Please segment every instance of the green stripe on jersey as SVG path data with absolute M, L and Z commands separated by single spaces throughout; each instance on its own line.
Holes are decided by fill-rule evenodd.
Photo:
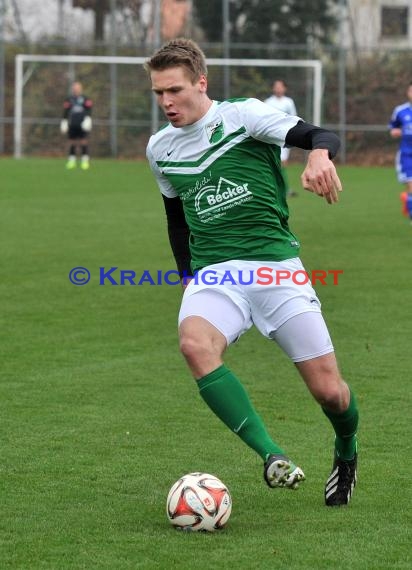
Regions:
M 211 156 L 216 153 L 226 145 L 236 138 L 240 135 L 246 132 L 245 126 L 241 128 L 222 139 L 219 143 L 216 144 L 202 155 L 198 160 L 194 161 L 157 161 L 156 164 L 161 168 L 173 167 L 176 168 L 181 167 L 188 168 L 197 167 L 201 165 Z

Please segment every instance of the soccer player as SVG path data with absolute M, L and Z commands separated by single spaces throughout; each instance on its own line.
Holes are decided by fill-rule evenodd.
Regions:
M 391 136 L 396 139 L 400 139 L 399 149 L 396 155 L 395 164 L 398 180 L 401 183 L 405 185 L 405 192 L 401 192 L 401 199 L 403 203 L 403 210 L 409 217 L 412 224 L 412 81 L 408 87 L 406 92 L 408 101 L 396 107 L 393 111 L 389 125 Z
M 69 141 L 69 156 L 65 167 L 70 170 L 76 168 L 76 153 L 77 147 L 80 147 L 81 159 L 80 165 L 83 170 L 88 170 L 90 166 L 89 156 L 88 137 L 92 128 L 92 124 L 91 113 L 93 104 L 91 99 L 83 94 L 82 84 L 77 81 L 72 84 L 71 95 L 64 100 L 63 109 L 63 117 L 61 121 L 60 128 L 62 134 L 67 134 Z
M 207 71 L 204 54 L 196 43 L 183 37 L 162 46 L 146 63 L 154 94 L 169 123 L 149 139 L 147 157 L 162 194 L 167 215 L 169 239 L 181 276 L 193 276 L 185 287 L 179 315 L 180 349 L 197 383 L 201 397 L 225 425 L 261 456 L 264 466 L 264 479 L 269 486 L 295 489 L 305 477 L 303 472 L 271 437 L 237 376 L 222 362 L 225 350 L 254 324 L 264 336 L 275 341 L 295 364 L 310 392 L 321 406 L 335 431 L 333 469 L 326 483 L 325 502 L 332 507 L 349 503 L 356 482 L 358 410 L 354 395 L 340 374 L 329 334 L 321 312 L 320 302 L 310 283 L 298 286 L 291 278 L 280 281 L 279 277 L 304 271 L 299 256 L 299 241 L 289 228 L 285 186 L 281 170 L 279 150 L 285 144 L 311 150 L 301 179 L 304 187 L 332 204 L 338 201 L 341 183 L 332 160 L 339 148 L 339 140 L 333 133 L 306 123 L 298 117 L 280 113 L 257 99 L 212 101 L 207 94 Z
M 286 96 L 287 88 L 286 82 L 282 79 L 277 79 L 273 82 L 272 89 L 272 95 L 264 101 L 265 103 L 282 112 L 291 115 L 297 115 L 296 107 L 294 101 L 291 97 Z M 283 146 L 280 154 L 282 165 L 282 173 L 285 179 L 288 196 L 298 196 L 297 192 L 290 190 L 288 178 L 286 169 L 290 154 L 290 148 Z

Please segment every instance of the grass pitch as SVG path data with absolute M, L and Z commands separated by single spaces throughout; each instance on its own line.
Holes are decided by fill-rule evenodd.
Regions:
M 162 202 L 145 162 L 93 161 L 91 170 L 66 172 L 62 160 L 0 160 L 1 302 L 1 350 L 0 416 L 2 440 L 0 463 L 0 568 L 30 570 L 213 569 L 217 568 L 313 570 L 410 568 L 410 433 L 411 251 L 412 229 L 400 213 L 399 191 L 393 169 L 340 167 L 345 190 L 338 205 L 332 206 L 302 190 L 291 202 L 291 226 L 302 242 L 301 257 L 307 269 L 343 270 L 338 283 L 317 287 L 344 376 L 357 394 L 361 413 L 359 483 L 349 508 L 327 509 L 323 504 L 323 487 L 332 463 L 332 432 L 326 419 L 306 391 L 293 366 L 277 347 L 252 330 L 227 352 L 227 363 L 240 376 L 274 437 L 306 472 L 307 480 L 297 492 L 269 489 L 263 484 L 261 460 L 224 427 L 205 406 L 177 349 L 176 319 L 181 293 L 179 286 L 99 284 L 99 267 L 122 269 L 142 273 L 175 268 L 167 240 Z M 179 533 L 171 528 L 164 513 L 167 490 L 180 475 L 196 470 L 214 473 L 228 485 L 234 502 L 228 528 L 212 535 Z M 89 284 L 75 287 L 68 279 L 69 270 L 80 265 L 90 270 Z M 294 187 L 298 189 L 301 166 L 291 166 L 288 173 Z

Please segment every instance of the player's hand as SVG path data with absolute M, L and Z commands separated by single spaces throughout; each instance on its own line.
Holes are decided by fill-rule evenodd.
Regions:
M 62 119 L 60 123 L 60 131 L 62 134 L 66 134 L 68 131 L 68 120 L 66 119 Z
M 393 128 L 392 130 L 391 128 L 390 135 L 394 138 L 400 138 L 402 135 L 402 129 L 398 128 Z
M 337 202 L 339 198 L 339 194 L 342 190 L 342 184 L 337 174 L 336 169 L 333 163 L 329 158 L 327 149 L 314 149 L 309 154 L 307 164 L 301 178 L 303 188 L 320 196 L 325 198 L 328 203 L 332 204 Z
M 193 276 L 186 276 L 181 279 L 181 283 L 183 291 L 188 287 L 189 283 L 193 280 Z
M 81 124 L 81 126 L 82 130 L 87 132 L 91 131 L 92 127 L 92 120 L 90 116 L 86 116 L 83 120 Z

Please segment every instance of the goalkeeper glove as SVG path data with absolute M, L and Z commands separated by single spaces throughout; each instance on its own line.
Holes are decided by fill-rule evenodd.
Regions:
M 92 120 L 90 116 L 86 116 L 83 120 L 81 124 L 81 128 L 85 131 L 87 132 L 91 131 L 92 127 Z
M 60 131 L 62 134 L 66 134 L 68 131 L 68 120 L 66 119 L 62 119 L 60 123 Z

